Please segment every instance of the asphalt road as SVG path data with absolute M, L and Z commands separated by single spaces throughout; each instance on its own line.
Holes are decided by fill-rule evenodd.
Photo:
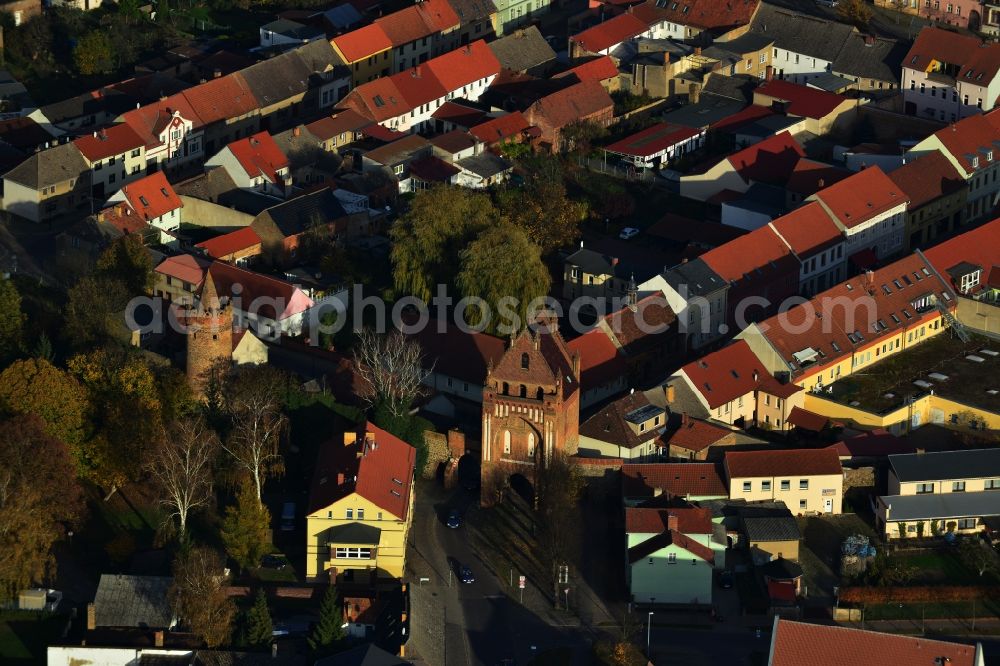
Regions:
M 445 523 L 449 510 L 456 508 L 463 512 L 478 501 L 478 494 L 459 489 L 445 501 L 436 503 L 427 498 L 416 510 L 423 513 L 424 533 L 420 553 L 442 571 L 450 571 L 450 583 L 444 595 L 445 611 L 445 664 L 495 665 L 505 663 L 527 664 L 535 654 L 557 647 L 572 647 L 578 663 L 585 663 L 589 645 L 586 636 L 577 629 L 569 630 L 548 625 L 544 620 L 506 595 L 504 590 L 509 581 L 499 581 L 477 557 L 469 541 L 466 524 L 456 529 L 449 529 Z M 474 572 L 475 582 L 463 585 L 458 579 L 457 568 L 460 564 L 467 566 Z

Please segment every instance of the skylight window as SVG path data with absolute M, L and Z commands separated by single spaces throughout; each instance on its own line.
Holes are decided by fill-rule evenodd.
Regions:
M 900 324 L 902 322 L 899 318 L 895 313 L 891 313 L 890 316 L 892 319 L 896 324 Z
M 832 348 L 838 353 L 842 353 L 842 350 L 837 342 L 832 341 L 831 344 Z
M 140 196 L 140 202 L 141 202 L 143 206 L 149 206 L 149 203 L 145 196 Z
M 685 14 L 688 12 L 689 8 L 688 6 L 685 6 L 682 11 L 683 14 Z
M 161 188 L 161 193 L 162 193 L 164 197 L 169 198 L 169 195 L 166 189 L 167 188 Z
M 901 290 L 904 288 L 903 287 L 901 283 L 897 278 L 897 280 L 893 280 L 893 284 L 897 287 L 896 288 Z
M 853 291 L 853 286 L 849 283 L 848 284 L 847 282 L 846 287 L 848 291 Z
M 883 331 L 884 330 L 888 328 L 887 324 L 881 319 L 877 320 L 877 322 Z
M 916 272 L 913 273 L 914 278 L 918 281 L 922 280 L 922 276 Z
M 912 285 L 912 281 L 905 275 L 903 275 L 902 278 L 903 282 L 905 282 L 907 286 L 911 286 Z
M 730 370 L 730 371 L 732 375 L 735 379 L 739 379 L 739 375 L 737 371 L 735 370 Z
M 385 101 L 383 99 L 380 95 L 376 95 L 373 100 L 376 107 L 381 107 L 385 105 Z
M 912 316 L 905 308 L 901 310 L 902 313 L 906 319 L 910 319 L 913 317 Z
M 710 384 L 707 382 L 704 383 L 704 384 L 706 391 L 710 391 L 709 392 L 712 390 Z
M 925 276 L 930 276 L 930 272 L 926 267 L 922 267 L 922 271 Z
M 883 291 L 886 295 L 890 295 L 892 293 L 890 288 L 885 284 L 884 283 L 881 287 Z

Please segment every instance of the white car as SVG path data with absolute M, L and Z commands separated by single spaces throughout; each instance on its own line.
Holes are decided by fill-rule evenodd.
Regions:
M 640 233 L 640 229 L 629 227 L 625 227 L 620 233 L 619 238 L 623 240 L 628 240 L 633 238 Z

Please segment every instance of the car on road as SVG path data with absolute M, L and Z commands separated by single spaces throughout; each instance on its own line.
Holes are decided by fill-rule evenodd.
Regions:
M 470 584 L 475 582 L 475 577 L 471 569 L 467 565 L 462 565 L 459 569 L 459 578 L 462 583 L 466 584 Z
M 724 570 L 719 573 L 718 582 L 720 587 L 724 589 L 732 589 L 734 582 L 733 575 L 732 571 Z
M 640 230 L 636 228 L 630 227 L 626 227 L 620 232 L 619 237 L 622 240 L 629 240 L 633 238 L 639 234 Z
M 449 512 L 446 523 L 447 527 L 452 529 L 456 529 L 460 527 L 462 523 L 460 513 L 457 509 L 453 509 Z

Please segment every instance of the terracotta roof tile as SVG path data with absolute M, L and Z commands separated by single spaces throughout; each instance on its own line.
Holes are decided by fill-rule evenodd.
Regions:
M 677 523 L 675 529 L 684 534 L 712 534 L 712 511 L 705 508 L 679 508 L 667 509 L 626 507 L 625 512 L 625 533 L 648 533 L 659 534 L 668 530 L 668 522 L 670 517 L 674 517 Z
M 342 442 L 330 441 L 323 445 L 319 454 L 310 494 L 309 512 L 322 511 L 335 502 L 354 493 L 374 504 L 399 520 L 406 520 L 409 510 L 416 450 L 404 441 L 368 422 L 355 443 L 345 446 Z
M 270 134 L 266 130 L 248 137 L 234 141 L 227 146 L 251 180 L 261 174 L 272 183 L 280 183 L 281 179 L 276 172 L 281 169 L 289 167 L 289 161 Z
M 678 2 L 656 3 L 647 0 L 646 4 L 632 9 L 636 15 L 640 15 L 651 25 L 656 22 L 667 20 L 680 25 L 719 31 L 749 24 L 755 13 L 760 0 L 733 0 L 724 3 L 716 0 L 678 0 Z M 638 7 L 648 7 L 641 10 Z
M 664 446 L 675 446 L 688 451 L 697 452 L 703 451 L 723 439 L 733 434 L 732 430 L 715 425 L 702 420 L 684 417 L 678 428 L 663 437 Z
M 236 73 L 207 81 L 187 89 L 181 93 L 204 125 L 254 113 L 260 106 L 249 86 L 240 73 Z
M 529 127 L 529 123 L 520 111 L 516 111 L 496 118 L 490 119 L 471 128 L 469 132 L 488 145 L 509 140 L 517 136 Z
M 755 101 L 761 96 L 787 103 L 786 110 L 788 114 L 814 119 L 824 118 L 835 110 L 842 104 L 851 100 L 840 95 L 779 79 L 773 79 L 758 87 L 754 92 Z
M 851 171 L 805 158 L 801 158 L 796 164 L 785 185 L 785 189 L 805 197 L 814 194 L 825 187 L 836 183 L 851 175 Z
M 736 282 L 759 275 L 788 269 L 793 261 L 797 273 L 798 263 L 785 241 L 769 226 L 764 226 L 702 254 L 700 258 L 714 271 L 725 280 Z
M 546 118 L 553 127 L 561 128 L 571 123 L 599 113 L 603 110 L 613 108 L 614 102 L 600 83 L 595 81 L 584 81 L 550 94 L 536 101 L 528 110 L 528 118 L 532 118 L 536 114 Z
M 199 288 L 211 262 L 204 259 L 187 254 L 181 254 L 164 260 L 156 266 L 155 272 L 176 278 Z
M 604 317 L 600 326 L 627 355 L 637 355 L 653 347 L 663 348 L 665 338 L 661 336 L 670 332 L 677 318 L 661 291 L 638 299 L 635 310 L 625 307 Z
M 800 449 L 792 450 L 727 451 L 725 455 L 725 468 L 730 479 L 759 478 L 757 477 L 838 475 L 842 474 L 842 467 L 837 453 L 829 449 Z
M 666 425 L 667 417 L 665 410 L 659 408 L 659 423 L 640 433 L 631 428 L 627 419 L 628 415 L 642 409 L 650 411 L 652 419 L 657 413 L 647 398 L 642 392 L 633 392 L 606 405 L 578 426 L 580 435 L 631 450 L 659 438 L 662 434 Z
M 915 637 L 882 633 L 832 625 L 817 625 L 779 619 L 772 639 L 771 666 L 843 666 L 847 664 L 865 664 L 876 663 L 880 666 L 933 666 L 944 663 L 950 666 L 975 666 L 977 649 L 973 646 Z
M 1000 70 L 1000 43 L 985 44 L 977 37 L 928 26 L 921 31 L 903 61 L 903 67 L 924 72 L 930 71 L 935 61 L 959 65 L 960 69 L 956 78 L 960 80 L 968 80 L 985 87 L 990 83 Z
M 476 81 L 497 75 L 500 71 L 500 64 L 492 51 L 483 40 L 478 40 L 469 44 L 427 61 L 426 65 L 447 91 L 456 91 Z
M 1000 264 L 1000 219 L 996 219 L 982 226 L 952 238 L 930 248 L 924 252 L 926 258 L 953 289 L 958 290 L 960 286 L 948 270 L 964 262 L 970 263 L 982 268 L 981 282 L 987 282 L 991 273 L 995 275 Z
M 965 180 L 945 155 L 938 151 L 933 151 L 908 162 L 888 174 L 890 178 L 909 200 L 908 210 L 913 210 L 942 197 L 952 194 L 966 186 Z
M 144 146 L 146 141 L 126 123 L 121 123 L 75 139 L 74 142 L 81 153 L 92 163 L 113 156 L 119 155 Z
M 906 203 L 909 197 L 877 166 L 872 166 L 856 173 L 841 181 L 817 192 L 815 196 L 841 225 L 850 229 L 892 208 Z
M 714 553 L 711 549 L 676 531 L 667 531 L 629 549 L 628 554 L 629 562 L 634 563 L 670 545 L 676 545 L 694 555 L 710 563 L 714 562 Z
M 568 76 L 574 76 L 580 81 L 603 81 L 615 78 L 620 74 L 617 66 L 610 56 L 603 55 L 572 67 L 551 77 L 551 78 L 556 79 Z
M 1000 111 L 995 111 L 988 114 L 970 116 L 937 131 L 934 135 L 961 166 L 968 175 L 990 167 L 1000 158 L 1000 150 L 993 143 L 1000 138 Z M 987 159 L 992 151 L 992 160 Z
M 335 37 L 331 41 L 335 48 L 341 53 L 348 65 L 392 48 L 392 42 L 381 26 L 374 23 Z
M 244 306 L 251 306 L 254 300 L 260 299 L 262 306 L 257 309 L 260 316 L 279 321 L 303 312 L 313 305 L 313 301 L 297 287 L 291 283 L 219 261 L 216 261 L 208 268 L 220 298 L 234 294 L 233 286 L 238 285 L 242 288 L 240 295 Z M 284 308 L 279 313 L 276 306 Z
M 467 129 L 473 127 L 487 117 L 485 112 L 477 108 L 466 106 L 449 100 L 439 107 L 431 116 L 433 119 L 451 123 Z
M 704 497 L 728 497 L 728 491 L 716 465 L 712 463 L 655 463 L 651 464 L 626 464 L 622 466 L 623 493 L 626 498 L 653 498 L 657 489 L 672 496 L 683 497 L 691 496 Z
M 794 406 L 788 416 L 787 421 L 790 425 L 820 433 L 829 423 L 829 418 L 804 409 L 797 406 Z
M 183 204 L 166 177 L 163 172 L 156 172 L 123 186 L 121 190 L 129 204 L 147 221 L 161 217 L 171 211 L 182 208 Z
M 371 120 L 351 109 L 337 111 L 335 115 L 318 120 L 306 125 L 306 129 L 315 136 L 324 141 L 348 132 L 353 133 L 371 124 Z
M 261 237 L 250 227 L 248 226 L 202 242 L 194 246 L 201 249 L 211 258 L 225 257 L 237 252 L 250 248 L 261 243 Z
M 805 156 L 805 152 L 790 134 L 785 131 L 750 146 L 731 155 L 727 159 L 733 167 L 747 182 L 754 181 L 769 183 L 783 183 L 793 171 L 799 159 Z
M 789 245 L 794 253 L 803 261 L 812 255 L 836 244 L 843 239 L 841 231 L 817 201 L 808 203 L 774 220 L 771 224 L 780 237 Z
M 571 37 L 569 41 L 579 43 L 587 52 L 598 53 L 639 35 L 649 30 L 649 26 L 631 14 L 623 13 L 577 34 Z
M 687 364 L 680 369 L 688 378 L 696 391 L 700 393 L 712 409 L 759 389 L 769 392 L 773 389 L 783 393 L 787 391 L 798 392 L 801 388 L 790 384 L 781 386 L 770 374 L 744 340 L 738 340 L 719 350 L 706 355 L 700 359 Z
M 423 351 L 423 360 L 426 368 L 432 367 L 436 373 L 481 386 L 485 383 L 488 366 L 495 365 L 504 354 L 506 347 L 505 340 L 488 334 L 475 332 L 464 332 L 456 326 L 447 325 L 440 333 L 436 321 L 432 321 L 410 337 L 418 341 Z
M 656 123 L 648 128 L 627 137 L 606 147 L 606 151 L 633 156 L 650 156 L 699 135 L 699 129 L 664 123 Z
M 627 373 L 627 364 L 615 345 L 602 330 L 594 329 L 566 343 L 571 351 L 580 354 L 581 375 L 580 380 L 582 388 L 585 391 L 610 383 Z

